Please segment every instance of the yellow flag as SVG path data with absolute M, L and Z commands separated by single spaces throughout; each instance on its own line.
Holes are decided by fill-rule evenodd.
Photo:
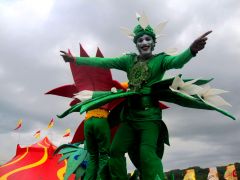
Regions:
M 23 123 L 22 119 L 19 119 L 17 123 L 17 125 L 15 129 L 13 130 L 16 130 L 20 128 L 21 126 L 22 128 L 22 121 Z
M 226 168 L 225 174 L 224 175 L 224 179 L 229 180 L 238 180 L 235 166 L 233 163 L 232 165 L 228 165 Z
M 209 167 L 209 171 L 208 175 L 207 180 L 219 180 L 217 168 L 215 167 L 211 167 L 210 169 Z
M 186 173 L 183 180 L 196 180 L 195 170 L 193 169 L 189 169 L 185 171 L 187 172 Z
M 49 123 L 47 129 L 49 129 L 53 127 L 54 123 L 54 119 L 52 118 Z

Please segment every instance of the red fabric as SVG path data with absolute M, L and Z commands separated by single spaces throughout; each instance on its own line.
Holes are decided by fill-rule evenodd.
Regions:
M 159 108 L 163 110 L 166 109 L 168 109 L 170 107 L 161 102 L 159 102 Z
M 61 157 L 62 156 L 58 154 L 53 156 L 53 152 L 56 150 L 56 146 L 51 143 L 47 137 L 38 142 L 30 146 L 21 148 L 20 145 L 17 145 L 16 155 L 8 162 L 0 166 L 0 177 L 5 178 L 9 180 L 31 180 L 50 180 L 48 179 L 54 180 L 63 179 L 64 172 L 60 171 L 67 165 L 65 161 L 58 162 Z M 71 180 L 75 179 L 73 175 L 69 179 Z
M 61 96 L 65 97 L 72 98 L 75 93 L 78 93 L 78 90 L 75 84 L 70 84 L 72 85 L 65 85 L 51 90 L 45 93 L 45 94 L 49 94 Z
M 75 132 L 75 133 L 71 142 L 72 144 L 75 143 L 81 142 L 84 141 L 85 137 L 84 139 L 84 119 L 80 124 Z
M 83 142 L 85 138 L 84 135 L 84 123 L 85 121 L 83 120 L 78 127 L 71 142 L 71 144 L 77 143 L 79 142 Z M 111 143 L 112 141 L 114 136 L 119 126 L 114 126 L 116 127 L 111 128 Z
M 22 125 L 23 124 L 19 124 L 14 130 L 15 130 L 19 129 Z
M 74 63 L 70 63 L 70 67 L 72 72 L 73 78 L 73 79 L 78 90 L 78 91 L 87 90 L 103 91 L 110 90 L 112 86 L 111 81 L 112 83 L 112 76 L 110 70 L 108 69 L 101 68 L 97 67 L 83 66 L 79 66 Z M 80 56 L 83 57 L 89 57 L 88 55 L 81 45 L 80 43 Z M 99 48 L 98 49 L 96 55 L 98 57 L 103 57 L 103 56 Z
M 73 99 L 75 100 L 71 101 L 69 105 L 72 106 L 80 102 L 82 102 L 78 99 Z

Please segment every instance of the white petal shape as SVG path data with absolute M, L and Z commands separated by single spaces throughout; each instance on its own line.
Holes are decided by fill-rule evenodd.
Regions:
M 171 87 L 169 87 L 171 91 L 180 93 L 185 95 L 186 96 L 190 97 L 191 98 L 195 99 L 195 98 L 183 91 L 178 90 L 174 89 L 170 86 Z
M 112 93 L 117 93 L 117 88 L 116 87 L 112 87 L 111 90 Z
M 207 93 L 208 97 L 210 95 L 216 95 L 228 92 L 228 91 L 223 90 L 219 89 L 210 89 Z
M 216 95 L 228 92 L 228 91 L 223 90 L 219 89 L 211 88 L 210 85 L 207 84 L 201 87 L 203 88 L 199 94 L 201 96 L 206 96 L 204 97 Z
M 185 83 L 179 76 L 176 76 L 173 81 L 172 86 L 171 84 L 170 89 L 174 89 L 176 91 L 181 92 L 188 95 L 192 95 L 197 94 L 202 91 L 202 87 L 201 87 L 197 85 L 193 84 L 194 83 L 199 80 L 199 78 L 197 79 L 192 80 Z
M 120 29 L 125 35 L 131 39 L 135 38 L 134 37 L 134 33 L 133 35 L 132 31 L 125 27 L 120 27 Z
M 149 22 L 147 17 L 144 12 L 140 15 L 142 16 L 139 18 L 139 22 L 140 26 L 144 29 L 149 25 Z
M 169 21 L 164 21 L 166 22 L 162 22 L 155 27 L 154 26 L 154 31 L 156 35 L 160 35 L 160 34 L 168 22 Z
M 75 94 L 74 93 L 74 98 L 76 98 L 83 102 L 84 101 L 91 99 L 92 99 L 93 93 L 93 91 L 88 90 L 84 90 L 79 92 Z
M 223 99 L 223 98 L 218 95 L 219 94 L 221 94 L 226 92 L 228 91 L 223 91 L 225 90 L 211 88 L 209 85 L 204 85 L 202 89 L 199 94 L 198 94 L 201 99 L 206 102 L 213 105 L 218 107 L 221 106 L 228 105 L 226 106 L 231 106 L 231 104 L 230 104 Z
M 199 93 L 202 89 L 200 86 L 193 84 L 189 85 L 185 85 L 182 87 L 180 87 L 180 91 L 181 91 L 189 95 L 194 95 Z
M 176 76 L 173 81 L 172 85 L 169 87 L 171 87 L 176 90 L 178 90 L 178 88 L 180 88 L 184 83 L 182 79 L 178 76 Z
M 217 95 L 213 96 L 208 96 L 207 98 L 203 98 L 201 97 L 202 100 L 217 107 L 224 106 L 224 105 L 228 106 L 232 106 L 231 104 L 227 102 L 221 97 Z
M 210 89 L 211 88 L 210 85 L 206 84 L 200 87 L 202 87 L 202 88 L 200 92 L 198 94 L 201 96 L 205 96 Z
M 141 15 L 140 14 L 136 12 L 136 17 L 138 21 L 141 17 Z

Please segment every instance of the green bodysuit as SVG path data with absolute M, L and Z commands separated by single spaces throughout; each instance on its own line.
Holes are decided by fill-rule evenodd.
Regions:
M 112 68 L 125 71 L 127 74 L 129 81 L 129 85 L 130 91 L 138 92 L 138 95 L 129 97 L 127 103 L 122 112 L 122 121 L 113 141 L 110 150 L 110 159 L 109 163 L 111 176 L 113 180 L 127 180 L 126 161 L 124 155 L 135 141 L 139 142 L 139 145 L 141 176 L 143 180 L 153 180 L 158 176 L 162 179 L 164 178 L 161 160 L 156 154 L 158 135 L 161 130 L 161 125 L 162 113 L 157 105 L 158 100 L 151 95 L 151 86 L 156 83 L 161 81 L 166 70 L 176 68 L 180 68 L 193 57 L 189 48 L 179 55 L 175 56 L 170 56 L 164 53 L 153 55 L 149 60 L 142 60 L 135 54 L 129 54 L 116 58 L 93 58 L 77 57 L 75 62 L 79 65 L 85 65 L 96 66 L 106 68 Z
M 108 180 L 107 174 L 106 169 L 105 171 L 109 158 L 110 136 L 110 129 L 106 118 L 92 117 L 86 120 L 85 119 L 84 128 L 84 135 L 85 137 L 87 150 L 89 154 L 89 159 L 84 180 Z

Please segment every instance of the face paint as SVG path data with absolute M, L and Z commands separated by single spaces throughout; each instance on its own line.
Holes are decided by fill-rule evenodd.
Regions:
M 154 42 L 152 37 L 148 35 L 146 35 L 146 34 L 142 36 L 137 39 L 136 44 L 138 50 L 140 54 L 143 58 L 148 58 L 152 56 L 153 46 L 154 48 Z

